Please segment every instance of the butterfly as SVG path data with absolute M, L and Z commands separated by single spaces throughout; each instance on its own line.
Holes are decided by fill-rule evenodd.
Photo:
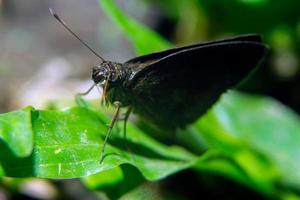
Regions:
M 227 39 L 175 48 L 134 58 L 124 63 L 118 63 L 106 60 L 92 50 L 101 60 L 100 64 L 92 68 L 92 79 L 94 83 L 90 89 L 81 95 L 87 94 L 93 87 L 97 86 L 103 88 L 103 101 L 107 103 L 115 105 L 116 111 L 111 123 L 102 148 L 101 161 L 102 162 L 105 146 L 120 112 L 120 108 L 127 107 L 128 109 L 125 116 L 125 124 L 131 112 L 135 113 L 156 126 L 166 130 L 174 130 L 178 128 L 183 128 L 187 125 L 193 122 L 207 111 L 220 97 L 227 90 L 235 86 L 251 73 L 260 63 L 267 53 L 268 46 L 263 43 L 260 35 L 256 34 L 244 35 Z M 53 16 L 87 47 L 91 50 L 90 47 L 74 34 L 54 12 Z

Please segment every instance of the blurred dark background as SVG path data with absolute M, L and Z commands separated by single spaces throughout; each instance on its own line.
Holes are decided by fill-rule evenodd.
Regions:
M 105 58 L 121 62 L 125 61 L 135 55 L 130 45 L 121 32 L 103 13 L 96 0 L 84 1 L 57 0 L 47 1 L 30 0 L 25 2 L 20 0 L 1 0 L 0 37 L 1 44 L 0 55 L 0 90 L 1 94 L 0 105 L 0 111 L 7 111 L 30 104 L 35 106 L 43 104 L 44 100 L 70 98 L 79 90 L 84 90 L 90 82 L 83 81 L 89 79 L 91 67 L 98 64 L 97 58 L 77 41 L 60 25 L 49 14 L 48 8 L 52 7 L 69 25 L 76 32 L 96 50 L 102 54 Z M 298 112 L 300 111 L 300 96 L 298 92 L 300 85 L 299 67 L 300 15 L 298 11 L 300 2 L 296 0 L 285 1 L 251 0 L 206 1 L 202 0 L 172 1 L 128 0 L 130 1 L 117 1 L 124 11 L 139 21 L 151 27 L 176 45 L 181 45 L 210 40 L 218 39 L 240 34 L 259 33 L 263 35 L 264 39 L 271 47 L 269 57 L 253 78 L 243 87 L 252 92 L 265 94 L 275 97 Z
M 34 105 L 41 108 L 47 100 L 54 100 L 73 99 L 73 95 L 77 92 L 85 89 L 89 85 L 90 71 L 92 67 L 98 64 L 99 60 L 67 32 L 49 13 L 49 7 L 53 8 L 69 25 L 72 29 L 76 32 L 97 51 L 101 53 L 105 58 L 118 61 L 124 61 L 130 58 L 134 55 L 129 44 L 117 27 L 112 25 L 110 21 L 105 17 L 100 8 L 97 1 L 93 0 L 89 1 L 44 1 L 32 0 L 26 1 L 16 0 L 1 0 L 0 27 L 1 27 L 0 38 L 1 43 L 0 56 L 0 90 L 1 94 L 0 103 L 0 111 L 6 111 L 11 110 L 28 105 Z M 140 13 L 138 18 L 147 18 Z M 131 6 L 126 4 L 127 7 Z

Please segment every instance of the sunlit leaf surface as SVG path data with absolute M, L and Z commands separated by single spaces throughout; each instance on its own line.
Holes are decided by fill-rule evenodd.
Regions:
M 174 146 L 168 147 L 153 140 L 131 125 L 128 128 L 129 138 L 127 142 L 131 151 L 127 151 L 123 137 L 122 132 L 116 129 L 106 149 L 106 154 L 102 164 L 99 163 L 101 147 L 103 143 L 103 138 L 107 130 L 107 120 L 94 112 L 83 108 L 76 107 L 62 111 L 50 111 L 32 110 L 31 124 L 25 129 L 23 123 L 28 124 L 26 120 L 20 120 L 20 128 L 15 131 L 28 131 L 32 130 L 34 133 L 34 148 L 31 156 L 24 158 L 18 157 L 12 153 L 3 143 L 0 152 L 1 164 L 3 175 L 17 177 L 28 177 L 32 176 L 52 178 L 65 178 L 80 177 L 96 173 L 110 169 L 124 163 L 128 163 L 137 167 L 147 179 L 154 180 L 183 169 L 189 166 L 195 157 L 192 154 L 179 147 Z M 1 117 L 4 118 L 11 113 Z

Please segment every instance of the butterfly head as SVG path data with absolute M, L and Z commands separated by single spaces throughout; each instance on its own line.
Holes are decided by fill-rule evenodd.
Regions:
M 92 80 L 94 81 L 95 85 L 102 87 L 103 91 L 102 101 L 106 102 L 106 98 L 107 98 L 111 89 L 116 88 L 121 85 L 124 80 L 126 74 L 121 64 L 108 61 L 106 61 L 97 66 L 93 67 L 92 72 Z
M 106 84 L 111 84 L 119 80 L 118 65 L 117 63 L 113 63 L 108 61 L 106 61 L 97 66 L 93 67 L 92 72 L 92 79 L 95 83 L 96 84 L 102 86 Z
M 102 85 L 109 79 L 110 75 L 110 71 L 107 67 L 103 66 L 95 66 L 94 68 L 93 66 L 92 73 L 92 79 L 95 83 L 96 84 Z

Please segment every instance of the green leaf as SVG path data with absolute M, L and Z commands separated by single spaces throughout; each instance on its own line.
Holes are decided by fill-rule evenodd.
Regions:
M 24 158 L 20 158 L 16 156 L 3 144 L 1 144 L 0 153 L 2 171 L 4 176 L 21 177 L 29 177 L 33 176 L 47 178 L 72 178 L 85 176 L 111 169 L 121 164 L 127 163 L 137 167 L 146 178 L 150 180 L 156 180 L 164 177 L 190 166 L 196 157 L 182 148 L 175 146 L 166 146 L 155 141 L 130 124 L 128 126 L 128 145 L 131 151 L 127 151 L 124 142 L 122 132 L 115 128 L 105 151 L 105 157 L 102 164 L 99 163 L 101 147 L 103 143 L 103 138 L 107 131 L 107 126 L 108 122 L 106 118 L 90 110 L 83 108 L 75 107 L 64 111 L 54 111 L 32 110 L 31 126 L 25 127 L 23 126 L 16 131 L 33 131 L 35 140 L 32 154 L 28 157 Z M 2 115 L 4 119 L 15 112 Z
M 115 128 L 106 149 L 104 163 L 99 163 L 101 148 L 109 120 L 102 114 L 83 107 L 76 107 L 62 111 L 35 110 L 30 108 L 0 115 L 1 124 L 12 124 L 16 119 L 20 125 L 26 122 L 26 126 L 22 125 L 12 126 L 15 132 L 32 133 L 35 139 L 32 154 L 27 157 L 20 157 L 15 154 L 12 147 L 7 147 L 5 143 L 9 144 L 6 139 L 0 144 L 0 174 L 4 176 L 23 177 L 64 178 L 72 178 L 86 176 L 109 170 L 115 171 L 117 166 L 124 164 L 129 164 L 137 168 L 147 180 L 158 180 L 181 170 L 192 167 L 204 171 L 209 171 L 230 177 L 266 194 L 275 193 L 275 181 L 298 186 L 298 159 L 294 159 L 298 155 L 299 127 L 299 119 L 294 113 L 275 101 L 268 98 L 252 96 L 234 92 L 230 92 L 224 96 L 215 107 L 196 123 L 195 128 L 201 130 L 210 150 L 198 157 L 178 146 L 167 146 L 157 142 L 129 123 L 128 128 L 128 139 L 127 144 L 130 150 L 126 148 L 120 124 Z M 124 179 L 123 174 L 107 179 L 103 173 L 95 176 L 93 182 L 86 182 L 92 187 L 100 187 L 106 184 L 117 184 Z M 1 129 L 3 134 L 9 133 L 9 129 L 2 125 Z M 264 116 L 263 120 L 257 116 Z
M 33 147 L 33 134 L 31 120 L 31 113 L 32 109 L 33 108 L 29 107 L 22 110 L 4 114 L 0 114 L 0 136 L 3 141 L 7 144 L 15 156 L 22 157 L 30 155 L 32 151 Z
M 202 132 L 205 139 L 211 147 L 231 155 L 249 172 L 254 178 L 262 180 L 271 179 L 275 176 L 274 167 L 278 170 L 281 182 L 299 188 L 300 186 L 300 174 L 299 170 L 300 162 L 300 150 L 299 146 L 300 136 L 300 118 L 292 111 L 273 99 L 259 96 L 249 95 L 232 91 L 224 95 L 217 105 L 205 116 L 198 121 L 197 126 Z M 257 154 L 254 160 L 248 156 L 242 155 L 238 155 L 244 149 L 248 149 Z M 267 162 L 271 162 L 273 169 L 267 167 Z M 257 165 L 259 163 L 266 163 L 265 167 Z
M 251 151 L 246 149 L 237 151 L 233 154 L 234 153 L 228 154 L 230 153 L 220 150 L 216 150 L 216 148 L 212 148 L 204 154 L 200 158 L 193 167 L 195 169 L 200 171 L 204 173 L 210 172 L 216 174 L 229 178 L 247 186 L 252 189 L 265 195 L 273 195 L 277 193 L 277 190 L 274 184 L 278 177 L 272 166 L 268 162 L 260 160 L 255 156 L 258 156 Z M 253 170 L 252 166 L 255 166 L 257 170 Z M 248 166 L 250 161 L 250 167 Z M 218 138 L 215 139 L 218 140 Z
M 130 40 L 134 46 L 137 54 L 147 54 L 156 51 L 164 50 L 173 46 L 158 34 L 145 26 L 137 22 L 124 13 L 115 3 L 113 0 L 98 0 L 101 6 L 105 12 L 118 27 L 122 29 L 122 30 Z

